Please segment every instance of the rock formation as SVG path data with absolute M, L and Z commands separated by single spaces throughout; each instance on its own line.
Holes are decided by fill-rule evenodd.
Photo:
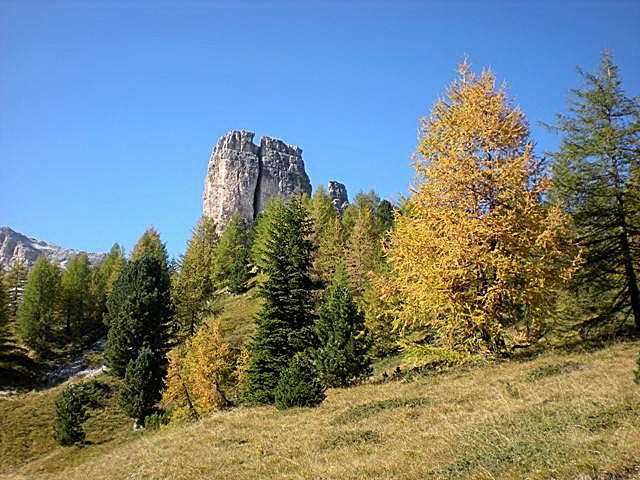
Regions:
M 220 138 L 209 160 L 203 195 L 203 214 L 213 219 L 217 226 L 218 231 L 222 231 L 234 213 L 238 212 L 242 218 L 251 221 L 264 209 L 269 199 L 279 195 L 286 199 L 293 193 L 302 193 L 311 194 L 311 185 L 305 170 L 301 155 L 302 151 L 299 147 L 286 144 L 280 140 L 268 137 L 262 137 L 259 146 L 253 143 L 254 133 L 245 131 L 232 131 Z
M 336 209 L 339 215 L 342 215 L 347 206 L 349 205 L 347 191 L 345 185 L 336 181 L 330 181 L 328 185 L 328 194 L 331 199 L 332 203 Z
M 87 252 L 83 252 L 73 249 L 67 249 L 41 241 L 14 231 L 10 228 L 5 226 L 0 228 L 0 264 L 6 271 L 14 260 L 20 259 L 29 269 L 33 266 L 39 256 L 44 255 L 59 266 L 64 269 L 72 257 Z M 105 257 L 105 253 L 87 253 L 90 264 L 94 265 L 100 262 Z

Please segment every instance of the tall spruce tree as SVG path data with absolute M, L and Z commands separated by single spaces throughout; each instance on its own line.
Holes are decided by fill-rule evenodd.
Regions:
M 566 204 L 575 221 L 578 241 L 584 252 L 585 263 L 573 282 L 590 316 L 585 327 L 606 324 L 618 312 L 633 316 L 636 330 L 640 331 L 640 297 L 638 284 L 640 271 L 640 103 L 638 98 L 628 98 L 623 90 L 617 68 L 609 54 L 603 53 L 597 73 L 580 72 L 584 80 L 584 88 L 571 90 L 573 97 L 570 101 L 568 115 L 558 115 L 556 129 L 564 135 L 558 152 L 552 153 L 555 192 Z
M 167 270 L 158 258 L 150 254 L 144 254 L 135 260 L 128 263 L 122 268 L 107 302 L 107 313 L 109 328 L 106 352 L 107 364 L 113 373 L 120 377 L 124 377 L 128 362 L 137 359 L 140 348 L 149 347 L 159 361 L 166 363 L 165 356 L 169 348 L 168 341 L 168 330 L 173 314 L 173 309 L 170 294 L 170 278 Z
M 251 402 L 270 403 L 274 402 L 274 390 L 282 373 L 294 355 L 308 346 L 313 323 L 311 290 L 312 286 L 309 276 L 312 246 L 309 237 L 311 229 L 308 213 L 299 197 L 293 196 L 286 204 L 275 206 L 270 215 L 260 262 L 263 266 L 266 277 L 259 290 L 264 302 L 261 310 L 256 317 L 256 332 L 250 347 L 251 355 L 246 376 L 247 380 L 246 399 Z
M 329 387 L 344 387 L 357 378 L 369 375 L 371 371 L 371 362 L 368 352 L 371 346 L 371 338 L 364 324 L 364 315 L 359 310 L 354 302 L 348 287 L 348 282 L 344 269 L 339 268 L 336 272 L 334 279 L 326 294 L 326 298 L 320 309 L 315 327 L 318 346 L 314 356 L 316 369 L 323 384 Z
M 56 340 L 56 332 L 58 319 L 56 308 L 60 285 L 60 274 L 57 266 L 48 260 L 45 256 L 40 256 L 36 262 L 33 269 L 29 275 L 24 291 L 23 299 L 18 310 L 17 319 L 18 330 L 25 344 L 41 355 L 49 353 Z
M 270 226 L 273 220 L 273 216 L 285 204 L 280 196 L 276 196 L 269 199 L 264 210 L 258 214 L 254 222 L 250 235 L 250 259 L 253 266 L 259 272 L 264 272 L 265 268 L 263 259 L 267 258 L 265 254 L 270 233 Z
M 227 288 L 233 293 L 241 293 L 246 287 L 246 283 L 249 278 L 248 265 L 249 257 L 248 234 L 248 228 L 245 222 L 238 213 L 234 213 L 226 226 L 215 251 L 215 261 L 213 262 L 212 279 L 215 285 L 219 288 Z

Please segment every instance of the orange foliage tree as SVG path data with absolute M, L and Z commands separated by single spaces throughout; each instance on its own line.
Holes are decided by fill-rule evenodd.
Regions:
M 391 276 L 377 281 L 396 319 L 396 326 L 403 329 L 419 327 L 429 335 L 418 351 L 435 354 L 504 353 L 516 344 L 528 343 L 542 335 L 544 321 L 552 305 L 557 287 L 570 278 L 577 265 L 577 255 L 571 254 L 569 221 L 559 206 L 543 203 L 550 183 L 543 173 L 543 162 L 534 156 L 527 121 L 519 108 L 513 107 L 504 86 L 496 88 L 495 75 L 489 70 L 474 76 L 466 61 L 459 68 L 460 78 L 452 83 L 445 97 L 437 102 L 429 118 L 422 120 L 421 138 L 415 161 L 416 179 L 403 214 L 396 215 L 396 230 L 389 233 L 386 254 L 393 268 Z

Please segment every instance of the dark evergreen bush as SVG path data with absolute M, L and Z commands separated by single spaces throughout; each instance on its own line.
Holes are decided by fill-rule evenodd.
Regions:
M 127 367 L 120 391 L 119 404 L 122 409 L 129 417 L 134 418 L 142 425 L 145 418 L 155 412 L 155 405 L 160 400 L 163 381 L 164 370 L 160 366 L 156 355 L 147 347 L 143 347 L 135 360 L 130 361 Z
M 162 365 L 166 366 L 165 355 L 168 350 L 168 333 L 173 311 L 170 295 L 170 279 L 168 271 L 161 261 L 149 254 L 143 254 L 139 258 L 123 266 L 115 283 L 107 301 L 109 332 L 105 354 L 108 366 L 115 375 L 123 377 L 128 364 L 137 357 L 140 349 L 145 346 L 150 348 Z
M 69 385 L 60 392 L 55 401 L 54 438 L 59 445 L 68 446 L 80 443 L 85 439 L 85 434 L 82 427 L 83 423 L 87 420 L 88 416 L 85 405 L 85 394 L 78 385 Z
M 347 280 L 343 270 L 338 269 L 319 312 L 319 317 L 316 323 L 316 333 L 319 347 L 316 351 L 314 357 L 315 363 L 319 377 L 323 384 L 328 387 L 336 387 L 345 386 L 355 379 L 366 376 L 371 375 L 371 361 L 368 353 L 372 342 L 364 323 L 364 316 L 358 309 L 353 300 L 347 285 Z
M 280 410 L 292 407 L 311 407 L 319 405 L 325 398 L 325 389 L 317 378 L 315 369 L 312 361 L 306 353 L 299 353 L 294 357 L 289 366 L 281 375 L 274 393 L 275 404 L 276 408 Z

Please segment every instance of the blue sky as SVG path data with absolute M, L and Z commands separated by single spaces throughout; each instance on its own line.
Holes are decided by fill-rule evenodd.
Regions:
M 556 147 L 558 139 L 537 125 L 565 109 L 570 88 L 580 85 L 576 66 L 593 71 L 604 48 L 611 51 L 629 95 L 640 94 L 640 2 L 636 1 L 343 1 L 206 1 L 0 0 L 0 224 L 61 246 L 104 252 L 116 241 L 129 251 L 147 226 L 154 225 L 174 256 L 182 252 L 201 211 L 201 199 L 208 158 L 218 138 L 230 129 L 244 129 L 299 145 L 314 188 L 333 179 L 345 183 L 351 197 L 359 190 L 375 189 L 384 199 L 406 194 L 412 175 L 410 156 L 416 147 L 418 122 L 444 93 L 465 53 L 476 70 L 490 65 L 528 117 L 539 151 Z

